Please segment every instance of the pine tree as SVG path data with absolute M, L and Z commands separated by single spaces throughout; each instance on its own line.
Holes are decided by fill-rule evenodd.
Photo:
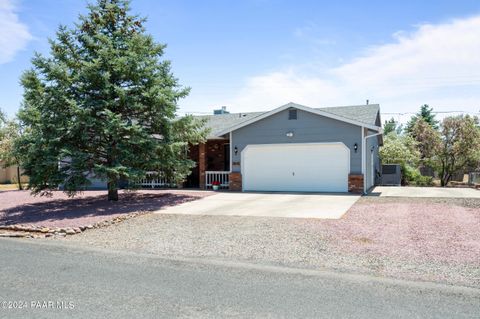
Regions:
M 420 118 L 422 119 L 433 128 L 433 129 L 438 130 L 439 126 L 439 121 L 435 119 L 435 115 L 433 112 L 433 108 L 428 105 L 429 104 L 425 104 L 420 107 L 420 111 L 416 114 L 413 116 L 407 124 L 405 130 L 408 133 L 410 133 L 415 125 L 416 121 Z
M 165 46 L 154 41 L 144 28 L 145 19 L 130 14 L 129 0 L 98 0 L 95 5 L 89 5 L 87 14 L 82 16 L 72 29 L 60 25 L 55 39 L 50 41 L 50 56 L 35 55 L 32 61 L 33 67 L 24 73 L 21 80 L 24 90 L 24 102 L 18 115 L 25 132 L 17 144 L 22 156 L 22 166 L 30 179 L 30 187 L 33 193 L 48 194 L 60 185 L 71 197 L 89 185 L 91 176 L 108 181 L 108 200 L 118 200 L 118 184 L 120 180 L 134 181 L 145 176 L 147 171 L 161 172 L 177 182 L 184 179 L 194 165 L 187 157 L 188 144 L 196 144 L 205 138 L 206 133 L 202 128 L 203 124 L 188 116 L 180 119 L 176 119 L 177 101 L 187 95 L 189 90 L 182 87 L 172 73 L 169 61 L 161 60 Z
M 392 117 L 389 121 L 385 120 L 383 130 L 384 130 L 383 133 L 385 136 L 389 134 L 390 133 L 394 132 L 398 135 L 400 135 L 402 132 L 403 126 L 400 124 L 399 126 L 396 120 Z

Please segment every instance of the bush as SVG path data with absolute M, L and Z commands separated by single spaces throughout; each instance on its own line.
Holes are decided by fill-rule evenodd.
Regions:
M 433 178 L 429 176 L 423 176 L 417 168 L 414 168 L 408 165 L 404 165 L 401 169 L 402 169 L 402 185 L 423 186 L 432 186 L 433 184 Z
M 426 176 L 420 175 L 413 181 L 415 186 L 433 186 L 433 178 L 430 176 Z

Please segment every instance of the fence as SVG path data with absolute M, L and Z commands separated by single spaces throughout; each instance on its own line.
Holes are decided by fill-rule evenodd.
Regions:
M 228 171 L 207 171 L 205 172 L 206 184 L 205 184 L 207 188 L 211 188 L 212 187 L 212 183 L 216 181 L 220 183 L 220 188 L 229 188 L 229 176 L 230 172 Z
M 177 186 L 173 183 L 169 182 L 167 178 L 163 176 L 162 176 L 156 172 L 147 172 L 146 177 L 142 179 L 137 182 L 137 185 L 142 187 L 143 188 L 157 188 L 172 187 Z
M 480 184 L 480 172 L 471 172 L 467 175 L 469 175 L 468 181 L 469 185 L 478 184 Z

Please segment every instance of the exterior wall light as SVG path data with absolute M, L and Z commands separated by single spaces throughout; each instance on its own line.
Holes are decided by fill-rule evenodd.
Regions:
M 234 154 L 237 155 L 238 153 L 238 148 L 236 145 L 234 148 Z
M 286 136 L 290 138 L 294 136 L 294 133 L 291 131 L 290 131 L 286 133 Z
M 356 154 L 358 150 L 358 145 L 356 142 L 354 145 L 354 150 Z

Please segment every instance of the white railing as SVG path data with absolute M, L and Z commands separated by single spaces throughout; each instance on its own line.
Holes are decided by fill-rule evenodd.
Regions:
M 206 188 L 212 188 L 212 183 L 216 181 L 220 182 L 220 188 L 228 188 L 229 186 L 229 176 L 230 172 L 228 171 L 207 171 L 205 172 L 206 184 Z
M 170 187 L 173 185 L 172 184 L 168 182 L 167 178 L 163 176 L 158 176 L 160 175 L 156 172 L 147 172 L 147 173 L 145 178 L 140 180 L 138 184 L 139 185 L 143 188 L 155 188 Z

